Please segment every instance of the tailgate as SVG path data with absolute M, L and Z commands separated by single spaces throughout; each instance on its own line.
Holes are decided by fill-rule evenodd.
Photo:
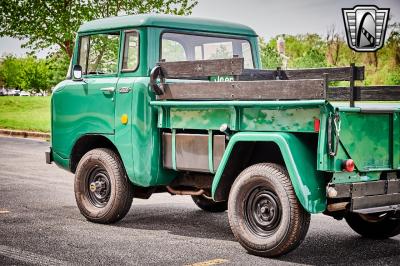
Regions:
M 336 108 L 339 113 L 341 123 L 340 140 L 343 147 L 350 158 L 354 160 L 355 165 L 359 172 L 390 170 L 400 169 L 400 105 L 394 106 L 379 104 L 366 104 L 363 106 L 351 108 L 341 107 Z

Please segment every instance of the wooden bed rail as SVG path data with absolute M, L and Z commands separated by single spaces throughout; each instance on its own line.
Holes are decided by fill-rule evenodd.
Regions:
M 355 81 L 364 79 L 364 66 L 358 67 L 353 64 L 347 67 L 322 68 L 287 70 L 268 70 L 244 69 L 244 58 L 235 57 L 230 59 L 201 60 L 193 61 L 165 62 L 159 62 L 152 71 L 150 78 L 150 83 L 159 100 L 236 100 L 240 99 L 247 100 L 290 100 L 325 99 L 333 101 L 350 100 L 350 106 L 354 106 L 354 101 L 385 101 L 390 100 L 395 101 L 400 100 L 400 86 L 355 86 Z M 235 81 L 223 82 L 207 82 L 211 76 L 232 76 Z M 350 87 L 328 87 L 329 81 L 350 81 Z M 192 79 L 188 82 L 167 83 L 165 79 Z

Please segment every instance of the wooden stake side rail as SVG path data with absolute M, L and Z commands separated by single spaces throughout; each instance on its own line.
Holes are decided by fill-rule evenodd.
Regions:
M 165 78 L 184 78 L 203 79 L 212 76 L 234 76 L 241 81 L 268 80 L 321 79 L 324 74 L 328 74 L 329 81 L 350 81 L 352 77 L 352 67 L 346 67 L 314 68 L 307 69 L 285 70 L 270 70 L 248 69 L 244 69 L 244 58 L 232 58 L 230 59 L 200 60 L 192 61 L 164 62 L 159 62 L 158 64 L 161 68 L 161 72 Z M 364 80 L 364 66 L 354 68 L 354 80 Z
M 235 76 L 239 75 L 243 72 L 244 60 L 243 58 L 233 58 L 229 59 L 203 60 L 189 61 L 167 62 L 159 62 L 158 64 L 161 68 L 162 75 L 166 78 L 188 78 L 197 77 L 222 76 L 224 75 Z
M 355 101 L 400 101 L 400 86 L 392 86 L 384 85 L 382 86 L 355 86 L 354 89 Z M 350 96 L 350 92 L 349 87 L 328 87 L 326 95 L 328 100 L 344 101 L 348 100 Z
M 299 100 L 326 99 L 336 101 L 345 101 L 350 100 L 350 106 L 354 106 L 354 101 L 400 101 L 400 86 L 355 86 L 355 80 L 364 80 L 364 67 L 357 67 L 353 64 L 349 67 L 322 68 L 289 70 L 270 70 L 244 69 L 244 59 L 235 57 L 230 59 L 201 60 L 195 61 L 161 62 L 153 69 L 151 77 L 151 85 L 156 93 L 159 100 L 274 100 Z M 208 80 L 209 76 L 233 76 L 236 80 L 232 82 L 202 82 L 180 83 L 166 83 L 165 78 Z M 327 87 L 328 81 L 350 81 L 350 87 Z M 157 79 L 161 79 L 161 84 L 157 85 Z
M 180 100 L 236 100 L 240 99 L 245 100 L 279 100 L 324 99 L 324 81 L 321 79 L 314 79 L 312 80 L 274 80 L 252 81 L 220 82 L 179 83 L 167 84 L 163 84 L 164 94 L 158 96 L 159 100 L 169 99 Z
M 248 69 L 244 69 L 242 74 L 237 78 L 242 81 L 253 80 L 264 80 L 277 79 L 284 80 L 307 79 L 317 79 L 322 78 L 324 74 L 328 74 L 328 81 L 350 81 L 352 76 L 352 67 L 332 67 L 330 68 L 313 68 L 307 69 L 285 70 L 266 70 Z M 364 80 L 364 65 L 359 67 L 355 67 L 355 75 L 354 80 Z

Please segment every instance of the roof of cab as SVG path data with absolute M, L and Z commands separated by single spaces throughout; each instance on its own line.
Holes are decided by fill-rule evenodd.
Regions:
M 241 24 L 226 22 L 218 20 L 197 18 L 193 17 L 188 17 L 168 15 L 152 14 L 143 14 L 139 15 L 131 15 L 112 17 L 95 20 L 84 23 L 78 30 L 79 33 L 84 33 L 103 30 L 128 28 L 133 27 L 146 26 L 188 30 L 212 32 L 228 34 L 234 34 L 252 36 L 257 36 L 256 32 L 249 27 Z

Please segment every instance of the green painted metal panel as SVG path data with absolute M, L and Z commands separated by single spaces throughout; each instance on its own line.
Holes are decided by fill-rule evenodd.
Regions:
M 368 113 L 344 112 L 340 112 L 341 124 L 340 140 L 347 152 L 354 161 L 358 171 L 367 171 L 385 169 L 391 169 L 392 165 L 391 160 L 391 143 L 392 131 L 390 126 L 391 124 L 392 114 Z
M 53 92 L 52 99 L 52 147 L 58 154 L 64 158 L 69 158 L 70 153 L 75 142 L 82 136 L 89 133 L 94 134 L 114 134 L 114 116 L 115 104 L 114 93 L 104 93 L 99 89 L 105 87 L 116 87 L 118 77 L 99 77 L 88 79 L 84 82 L 78 81 L 67 80 L 57 85 Z
M 214 158 L 213 153 L 213 132 L 214 131 L 210 130 L 208 132 L 208 161 L 209 169 L 210 173 L 214 173 L 214 167 L 213 162 Z
M 218 130 L 222 124 L 227 124 L 231 130 L 240 131 L 273 131 L 296 132 L 314 132 L 314 121 L 320 117 L 320 107 L 300 107 L 282 106 L 280 108 L 266 104 L 264 107 L 220 106 L 205 107 L 181 106 L 176 107 L 172 106 L 163 106 L 159 108 L 160 112 L 158 126 L 162 128 L 173 128 L 213 130 Z
M 263 131 L 275 131 L 298 132 L 314 132 L 314 120 L 320 117 L 320 108 L 302 108 L 302 107 L 282 109 L 269 109 L 258 107 L 253 107 L 251 108 L 243 108 L 240 130 Z
M 328 134 L 328 123 L 329 113 L 333 112 L 333 108 L 330 104 L 326 104 L 326 105 L 321 106 L 321 110 L 320 129 L 318 138 L 317 163 L 317 170 L 324 171 L 325 171 L 331 168 L 330 165 L 331 159 L 330 161 L 330 156 L 328 152 L 328 142 L 327 138 Z
M 254 30 L 247 26 L 240 24 L 227 22 L 216 20 L 198 18 L 168 15 L 146 14 L 142 14 L 140 15 L 133 15 L 123 16 L 104 18 L 87 22 L 80 27 L 78 31 L 79 33 L 83 33 L 103 30 L 117 29 L 146 26 L 189 30 L 205 32 L 210 32 L 232 34 L 246 35 L 251 36 L 257 36 Z
M 229 142 L 220 164 L 215 175 L 212 186 L 212 195 L 214 196 L 217 189 L 222 175 L 233 148 L 236 143 L 246 141 L 259 141 L 274 142 L 279 146 L 292 182 L 294 189 L 299 200 L 303 207 L 310 213 L 319 213 L 324 211 L 326 207 L 326 199 L 324 179 L 322 173 L 317 171 L 315 165 L 316 159 L 316 155 L 315 151 L 310 149 L 300 138 L 295 135 L 290 133 L 266 132 L 240 132 L 232 136 Z
M 288 101 L 241 101 L 236 100 L 232 101 L 151 101 L 150 104 L 154 106 L 173 107 L 205 107 L 209 108 L 216 107 L 223 107 L 228 106 L 235 107 L 233 106 L 242 107 L 276 107 L 280 108 L 285 107 L 285 108 L 290 107 L 306 107 L 313 106 L 315 107 L 327 104 L 325 100 L 310 100 Z
M 172 147 L 171 151 L 172 155 L 171 153 L 172 161 L 172 168 L 173 170 L 177 170 L 176 155 L 176 131 L 174 128 L 172 131 Z
M 53 151 L 52 156 L 53 154 L 53 159 L 57 166 L 66 170 L 69 170 L 70 164 L 70 160 L 62 157 L 56 152 Z
M 399 169 L 396 163 L 400 162 L 399 126 L 400 124 L 398 120 L 399 115 L 399 111 L 382 109 L 382 111 L 376 110 L 366 111 L 359 107 L 344 107 L 334 108 L 331 104 L 327 103 L 323 108 L 321 118 L 321 124 L 318 145 L 318 164 L 317 169 L 321 171 L 338 172 L 342 172 L 342 161 L 348 159 L 353 159 L 356 167 L 356 172 L 370 172 L 369 175 L 373 175 L 371 171 L 375 172 L 388 171 L 394 169 Z M 341 122 L 340 131 L 340 144 L 336 156 L 330 156 L 328 149 L 328 124 L 329 114 L 339 113 Z M 332 132 L 332 139 L 335 139 L 335 134 Z
M 146 187 L 158 185 L 168 184 L 175 177 L 176 172 L 162 168 L 161 135 L 157 126 L 157 110 L 151 107 L 149 103 L 154 96 L 148 88 L 149 78 L 136 78 L 133 86 L 132 99 L 132 145 L 133 171 L 134 175 L 129 177 L 131 181 L 135 184 Z
M 392 155 L 392 159 L 393 169 L 400 169 L 400 113 L 394 113 L 393 116 L 393 129 L 392 146 L 392 150 L 393 154 Z
M 213 129 L 218 129 L 222 124 L 227 123 L 231 120 L 231 112 L 229 108 L 174 108 L 174 107 L 169 110 L 170 121 L 169 124 L 171 128 L 201 129 L 206 129 L 204 130 Z
M 376 181 L 380 179 L 380 176 L 381 172 L 371 172 L 364 174 L 362 174 L 354 172 L 336 172 L 338 173 L 334 173 L 332 178 L 330 182 L 333 183 L 337 184 L 344 183 L 365 182 Z
M 130 177 L 134 177 L 134 163 L 132 151 L 132 126 L 133 115 L 132 110 L 133 108 L 132 103 L 133 93 L 135 78 L 124 77 L 119 79 L 117 86 L 117 92 L 115 96 L 116 100 L 115 115 L 115 141 L 114 143 L 117 148 L 119 152 L 128 176 Z M 123 125 L 120 118 L 124 115 L 128 115 L 128 123 Z M 127 93 L 119 93 L 119 89 L 125 87 L 131 90 Z

